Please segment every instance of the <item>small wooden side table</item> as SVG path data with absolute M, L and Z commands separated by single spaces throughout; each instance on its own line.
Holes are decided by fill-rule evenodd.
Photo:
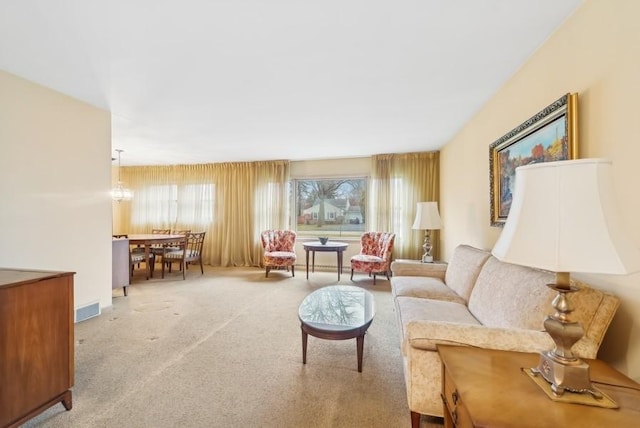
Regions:
M 521 428 L 534 427 L 627 427 L 636 426 L 640 420 L 640 385 L 599 360 L 586 360 L 590 366 L 592 382 L 619 405 L 619 409 L 612 409 L 580 404 L 564 403 L 551 400 L 522 369 L 538 366 L 539 354 L 502 351 L 475 348 L 439 345 L 438 350 L 442 361 L 443 397 L 445 427 L 498 427 L 517 426 Z
M 315 255 L 316 251 L 321 252 L 336 252 L 337 258 L 338 282 L 343 268 L 343 252 L 348 248 L 348 243 L 333 241 L 329 241 L 324 244 L 317 242 L 307 242 L 302 244 L 306 255 L 306 278 L 309 279 L 309 252 L 312 251 L 312 273 L 315 269 Z

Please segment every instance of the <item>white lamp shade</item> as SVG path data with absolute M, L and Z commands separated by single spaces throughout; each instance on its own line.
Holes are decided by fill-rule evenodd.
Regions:
M 413 224 L 412 229 L 417 230 L 436 230 L 442 228 L 442 223 L 438 209 L 437 202 L 419 202 L 417 205 L 416 216 Z
M 558 272 L 575 272 L 613 274 L 625 274 L 640 271 L 640 251 L 629 239 L 620 221 L 614 195 L 611 161 L 599 159 L 585 159 L 543 163 L 519 167 L 516 171 L 514 198 L 503 231 L 492 251 L 493 255 L 503 261 Z

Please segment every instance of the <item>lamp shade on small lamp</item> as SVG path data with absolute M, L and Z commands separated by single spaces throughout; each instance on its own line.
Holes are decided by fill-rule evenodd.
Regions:
M 430 230 L 438 230 L 442 228 L 442 222 L 439 214 L 437 202 L 418 202 L 416 212 L 416 216 L 411 229 L 418 230 L 425 230 L 425 238 L 423 246 L 423 251 L 422 262 L 432 262 L 433 258 L 431 255 L 432 246 L 430 240 Z
M 618 214 L 613 183 L 611 162 L 599 158 L 542 163 L 516 168 L 514 197 L 505 226 L 492 251 L 493 255 L 502 261 L 556 272 L 556 283 L 547 285 L 558 292 L 552 303 L 556 313 L 545 318 L 544 327 L 556 344 L 553 350 L 541 352 L 539 367 L 530 370 L 537 375 L 542 375 L 549 383 L 554 394 L 561 395 L 567 390 L 580 393 L 593 393 L 594 389 L 589 378 L 589 369 L 586 363 L 573 355 L 571 348 L 585 333 L 580 323 L 570 321 L 570 315 L 573 310 L 568 297 L 579 289 L 570 283 L 570 272 L 606 274 L 629 274 L 640 270 L 640 251 L 627 237 Z

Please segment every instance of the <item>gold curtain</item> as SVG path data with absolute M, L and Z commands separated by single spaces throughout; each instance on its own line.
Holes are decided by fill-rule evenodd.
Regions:
M 273 228 L 287 228 L 289 215 L 289 161 L 276 161 L 226 163 L 187 165 L 122 167 L 121 172 L 125 185 L 134 191 L 134 200 L 119 202 L 115 212 L 114 224 L 120 224 L 118 233 L 148 233 L 155 228 L 179 230 L 207 231 L 203 253 L 203 262 L 216 266 L 260 266 L 263 253 L 259 237 L 262 230 Z
M 417 202 L 434 201 L 439 203 L 439 152 L 428 152 L 401 154 L 388 154 L 376 155 L 372 157 L 372 167 L 369 210 L 371 220 L 369 223 L 372 230 L 393 232 L 397 234 L 394 249 L 394 258 L 420 259 L 422 255 L 422 245 L 424 241 L 424 231 L 416 231 L 411 229 L 415 216 Z M 433 246 L 432 254 L 435 260 L 439 258 L 440 250 L 440 236 L 439 231 L 431 231 L 431 239 Z

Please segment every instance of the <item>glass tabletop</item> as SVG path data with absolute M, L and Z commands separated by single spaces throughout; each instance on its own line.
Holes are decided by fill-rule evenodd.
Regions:
M 299 308 L 299 319 L 304 323 L 315 328 L 330 331 L 336 331 L 349 330 L 360 327 L 371 322 L 375 314 L 375 308 L 374 299 L 371 293 L 359 287 L 344 285 L 338 285 L 324 287 L 313 292 L 304 299 Z

